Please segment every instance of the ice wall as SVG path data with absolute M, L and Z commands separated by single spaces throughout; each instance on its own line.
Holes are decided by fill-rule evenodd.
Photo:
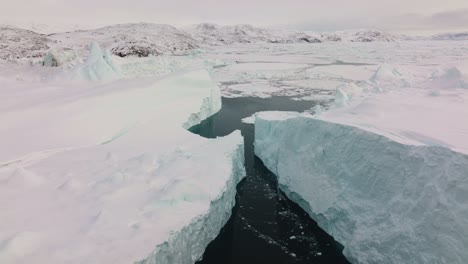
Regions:
M 231 173 L 227 177 L 227 181 L 223 189 L 216 198 L 211 201 L 208 211 L 193 219 L 190 223 L 180 230 L 173 232 L 169 240 L 156 246 L 155 250 L 146 258 L 137 262 L 140 264 L 172 264 L 176 263 L 185 264 L 190 264 L 194 263 L 202 257 L 208 244 L 217 237 L 220 231 L 230 218 L 235 203 L 236 185 L 246 176 L 244 165 L 244 147 L 243 143 L 238 143 L 237 147 L 231 150 L 232 168 Z M 226 140 L 230 141 L 241 138 L 240 132 L 236 131 L 234 134 L 216 140 Z M 207 182 L 204 184 L 211 184 Z
M 202 121 L 220 110 L 222 106 L 221 96 L 221 92 L 217 86 L 213 86 L 213 87 L 210 91 L 209 97 L 204 98 L 200 110 L 196 113 L 192 113 L 188 119 L 182 126 L 186 129 L 198 124 Z
M 279 116 L 273 113 L 262 113 L 257 116 L 255 126 L 255 151 L 269 169 L 278 176 L 280 188 L 294 201 L 304 208 L 318 224 L 344 246 L 344 254 L 353 263 L 466 263 L 468 256 L 468 156 L 443 147 L 429 146 L 417 146 L 401 144 L 382 136 L 353 127 L 310 118 L 287 115 Z

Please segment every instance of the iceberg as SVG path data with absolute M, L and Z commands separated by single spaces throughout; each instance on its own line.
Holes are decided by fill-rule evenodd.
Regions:
M 67 66 L 72 65 L 76 62 L 77 58 L 77 56 L 73 49 L 51 49 L 44 58 L 42 64 L 44 66 L 48 67 L 52 67 Z
M 320 115 L 323 111 L 322 107 L 318 104 L 312 109 L 315 115 Z
M 449 67 L 437 70 L 431 75 L 430 82 L 430 86 L 436 89 L 446 89 L 461 88 L 468 89 L 468 76 L 463 73 L 458 67 Z
M 409 86 L 408 80 L 404 78 L 406 77 L 397 68 L 392 65 L 386 64 L 382 64 L 372 76 L 369 80 L 369 84 L 373 85 L 375 90 L 379 92 L 383 92 L 387 90 L 391 90 L 396 88 L 400 88 Z
M 77 66 L 73 71 L 73 79 L 77 80 L 98 81 L 109 81 L 117 79 L 122 78 L 122 74 L 120 70 L 112 61 L 110 52 L 107 49 L 104 53 L 97 42 L 91 42 L 90 47 L 90 53 L 85 63 Z
M 219 111 L 221 104 L 219 89 L 205 70 L 192 70 L 163 78 L 157 77 L 100 84 L 80 84 L 80 90 L 46 86 L 41 89 L 21 89 L 23 96 L 14 96 L 15 103 L 7 104 L 0 114 L 0 122 L 9 128 L 0 130 L 0 207 L 0 263 L 173 263 L 192 264 L 201 257 L 206 247 L 218 234 L 230 217 L 235 200 L 236 185 L 245 176 L 243 139 L 239 131 L 219 139 L 205 139 L 188 131 L 184 128 L 194 125 L 202 119 Z M 8 82 L 11 93 L 15 93 L 21 82 Z
M 302 207 L 328 233 L 344 246 L 344 255 L 353 263 L 465 263 L 468 258 L 468 198 L 466 194 L 468 190 L 468 155 L 440 146 L 405 144 L 357 127 L 314 118 L 272 113 L 261 113 L 256 116 L 255 129 L 255 153 L 278 178 L 279 185 L 286 195 Z

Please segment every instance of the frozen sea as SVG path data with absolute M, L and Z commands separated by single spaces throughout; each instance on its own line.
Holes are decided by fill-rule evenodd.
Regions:
M 82 64 L 58 69 L 12 63 L 0 63 L 0 139 L 0 193 L 2 210 L 0 216 L 0 259 L 10 263 L 22 263 L 32 260 L 43 261 L 52 256 L 51 263 L 88 263 L 141 261 L 145 263 L 311 263 L 395 263 L 402 259 L 412 263 L 465 263 L 468 233 L 467 178 L 463 177 L 468 146 L 468 124 L 464 121 L 468 113 L 468 41 L 403 41 L 387 43 L 257 44 L 210 47 L 186 56 L 160 56 L 144 58 L 118 58 L 95 48 L 97 56 Z M 410 153 L 390 152 L 402 167 L 401 182 L 382 186 L 397 167 L 376 159 L 367 173 L 372 179 L 350 184 L 343 175 L 357 174 L 367 163 L 351 163 L 356 167 L 336 171 L 321 167 L 315 158 L 326 152 L 324 146 L 340 152 L 341 146 L 321 145 L 331 133 L 355 157 L 355 142 L 389 142 L 401 149 L 417 149 Z M 421 163 L 421 168 L 405 167 L 405 157 L 425 154 L 419 147 L 434 147 L 457 158 L 431 156 L 431 164 Z M 254 138 L 255 113 L 264 111 L 295 111 L 293 121 L 283 121 L 285 113 L 271 112 L 260 114 L 262 123 L 258 138 Z M 315 141 L 312 119 L 328 124 L 324 128 L 339 126 L 353 129 L 317 131 L 323 141 Z M 414 189 L 391 188 L 415 176 Z M 365 210 L 379 207 L 381 200 L 394 202 L 388 211 Z M 381 155 L 369 145 L 364 155 L 370 159 Z M 286 132 L 289 123 L 305 130 Z M 344 160 L 333 160 L 335 167 L 349 164 Z M 359 136 L 357 140 L 347 139 L 347 133 Z M 275 131 L 282 131 L 290 138 L 281 138 Z M 262 145 L 260 150 L 253 147 L 257 139 Z M 361 199 L 369 193 L 377 195 L 371 199 Z M 401 212 L 435 212 L 431 215 Z M 380 168 L 388 168 L 385 174 L 379 174 Z M 287 152 L 276 151 L 280 144 Z M 431 166 L 445 170 L 430 170 Z M 413 171 L 429 172 L 423 175 Z

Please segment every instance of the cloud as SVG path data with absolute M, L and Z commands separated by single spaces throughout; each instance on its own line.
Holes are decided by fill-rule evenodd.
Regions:
M 436 13 L 431 16 L 424 19 L 424 22 L 432 26 L 432 27 L 443 28 L 464 27 L 468 27 L 468 9 L 463 9 L 461 10 L 457 10 L 445 12 Z
M 292 29 L 326 31 L 365 28 L 371 28 L 387 30 L 403 31 L 420 30 L 457 30 L 461 29 L 468 30 L 468 8 L 448 11 L 438 12 L 429 15 L 425 15 L 414 13 L 408 13 L 401 15 L 393 15 L 378 17 L 368 16 L 357 19 L 350 18 L 310 20 L 306 22 L 291 24 L 276 25 L 276 27 Z
M 468 0 L 444 0 L 443 6 L 449 10 L 455 10 L 446 12 L 440 9 L 440 0 L 384 0 L 380 1 L 370 0 L 355 0 L 351 1 L 335 0 L 294 0 L 290 1 L 280 0 L 169 0 L 21 0 L 0 0 L 1 4 L 0 13 L 0 18 L 56 24 L 106 24 L 132 22 L 152 22 L 179 25 L 204 22 L 211 22 L 225 24 L 247 23 L 259 25 L 286 25 L 290 28 L 321 30 L 334 30 L 356 28 L 425 28 L 429 27 L 444 28 L 450 28 L 468 25 Z

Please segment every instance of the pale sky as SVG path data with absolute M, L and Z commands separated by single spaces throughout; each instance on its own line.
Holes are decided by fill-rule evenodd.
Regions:
M 409 30 L 414 29 L 421 30 L 428 29 L 433 30 L 468 29 L 468 0 L 305 0 L 169 0 L 28 0 L 0 0 L 0 19 L 33 22 L 51 24 L 67 24 L 98 25 L 129 22 L 151 22 L 184 25 L 205 22 L 212 22 L 222 24 L 232 24 L 245 23 L 263 26 L 271 26 L 293 28 L 305 30 L 335 30 L 355 28 L 378 28 L 390 30 Z

